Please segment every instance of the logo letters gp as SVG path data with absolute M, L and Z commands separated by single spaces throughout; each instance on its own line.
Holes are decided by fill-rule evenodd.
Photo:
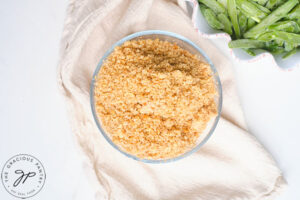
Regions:
M 29 198 L 35 195 L 40 192 L 44 185 L 46 179 L 46 175 L 45 170 L 41 162 L 36 158 L 30 155 L 26 154 L 19 154 L 9 159 L 5 164 L 2 170 L 1 175 L 2 184 L 8 193 L 16 197 L 24 199 Z

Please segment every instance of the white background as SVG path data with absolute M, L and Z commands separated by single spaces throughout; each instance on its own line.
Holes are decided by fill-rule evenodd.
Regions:
M 0 126 L 0 169 L 10 157 L 17 154 L 24 153 L 30 154 L 38 158 L 44 165 L 47 175 L 46 183 L 42 191 L 31 199 L 52 200 L 65 200 L 72 199 L 73 194 L 80 190 L 86 190 L 86 194 L 82 199 L 91 199 L 88 186 L 84 188 L 78 188 L 78 181 L 84 181 L 84 174 L 80 171 L 81 165 L 69 125 L 63 99 L 59 94 L 56 82 L 56 72 L 60 39 L 64 21 L 64 15 L 67 4 L 67 0 L 2 0 L 0 4 Z M 296 200 L 300 199 L 300 93 L 300 68 L 288 72 L 271 65 L 254 64 L 250 65 L 235 63 L 235 67 L 238 89 L 248 126 L 250 130 L 274 157 L 289 183 L 289 187 L 278 200 Z M 8 194 L 0 183 L 0 200 L 10 200 L 15 198 Z

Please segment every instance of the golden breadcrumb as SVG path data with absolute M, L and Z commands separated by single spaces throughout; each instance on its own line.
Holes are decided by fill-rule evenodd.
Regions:
M 194 147 L 199 135 L 206 127 L 208 122 L 217 115 L 217 106 L 215 100 L 217 94 L 212 72 L 209 65 L 203 62 L 196 56 L 181 48 L 174 43 L 158 40 L 145 39 L 141 40 L 126 41 L 123 45 L 116 47 L 103 64 L 96 78 L 94 92 L 96 112 L 103 128 L 114 143 L 126 152 L 134 155 L 140 158 L 151 159 L 161 159 L 172 158 L 184 153 Z

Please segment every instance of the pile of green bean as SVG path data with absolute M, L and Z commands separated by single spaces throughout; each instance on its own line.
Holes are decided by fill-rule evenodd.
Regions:
M 296 53 L 297 49 L 299 50 L 300 46 L 300 0 L 198 0 L 200 4 L 200 9 L 207 22 L 212 28 L 225 31 L 234 39 L 229 44 L 229 48 L 242 48 L 250 55 L 255 56 L 258 49 L 263 49 L 275 54 L 282 54 L 284 59 Z

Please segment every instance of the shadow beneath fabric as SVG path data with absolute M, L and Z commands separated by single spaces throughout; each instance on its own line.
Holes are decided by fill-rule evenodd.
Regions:
M 150 200 L 151 200 L 147 195 L 142 192 L 142 189 L 140 189 L 139 185 L 132 183 L 128 178 L 128 177 L 123 176 L 122 173 L 118 173 L 117 171 L 112 168 L 106 167 L 102 167 L 101 170 L 102 170 L 110 176 L 115 178 L 114 179 L 114 180 L 121 184 L 125 190 L 126 189 L 128 192 L 128 193 L 132 195 L 133 199 Z

